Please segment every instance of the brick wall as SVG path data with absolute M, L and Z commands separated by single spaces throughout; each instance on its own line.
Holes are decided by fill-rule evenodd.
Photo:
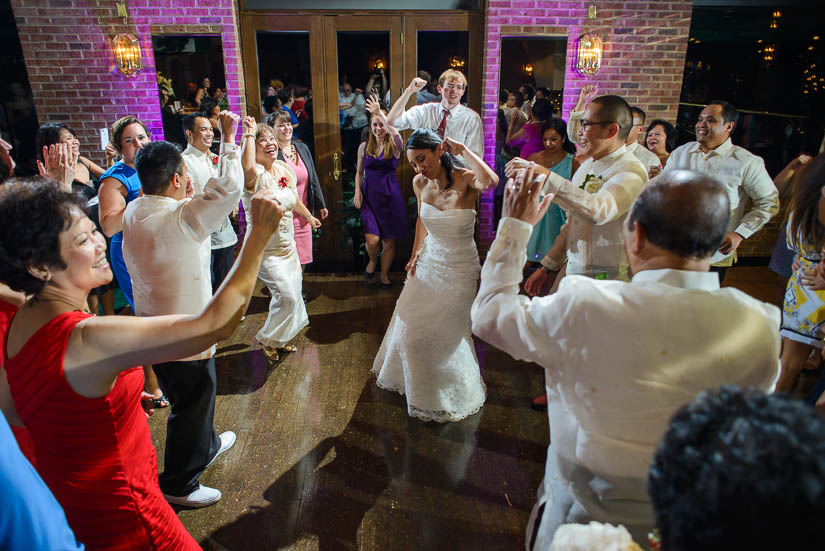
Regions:
M 76 131 L 81 141 L 81 151 L 102 163 L 98 131 L 126 114 L 137 116 L 147 125 L 154 139 L 162 139 L 163 135 L 151 38 L 152 34 L 220 34 L 222 40 L 228 98 L 234 110 L 244 111 L 245 107 L 237 16 L 234 0 L 129 0 L 128 5 L 129 17 L 128 22 L 117 16 L 116 1 L 110 0 L 11 0 L 39 120 L 68 122 Z M 120 32 L 130 32 L 139 39 L 143 53 L 144 68 L 134 77 L 126 78 L 116 70 L 110 43 L 111 37 Z
M 692 8 L 692 0 L 626 0 L 622 1 L 578 0 L 543 1 L 539 0 L 488 0 L 484 70 L 484 89 L 485 159 L 492 163 L 494 158 L 495 128 L 498 99 L 501 38 L 509 36 L 545 36 L 566 37 L 568 41 L 566 65 L 563 115 L 565 119 L 576 102 L 580 88 L 586 84 L 596 84 L 600 92 L 618 94 L 645 110 L 650 118 L 661 118 L 676 122 Z M 586 33 L 597 33 L 605 44 L 601 71 L 592 78 L 582 76 L 574 69 L 579 36 Z M 482 200 L 481 226 L 482 241 L 491 239 L 492 197 L 488 194 Z M 597 6 L 597 18 L 587 19 L 588 5 Z

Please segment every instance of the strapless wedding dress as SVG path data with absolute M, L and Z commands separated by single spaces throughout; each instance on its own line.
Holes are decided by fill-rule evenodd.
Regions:
M 426 203 L 421 204 L 420 218 L 428 232 L 421 249 L 414 277 L 408 276 L 373 366 L 379 387 L 406 395 L 409 415 L 428 421 L 458 421 L 479 411 L 486 399 L 486 386 L 481 375 L 471 336 L 470 308 L 476 294 L 480 265 L 474 239 L 475 210 L 463 209 L 442 211 Z

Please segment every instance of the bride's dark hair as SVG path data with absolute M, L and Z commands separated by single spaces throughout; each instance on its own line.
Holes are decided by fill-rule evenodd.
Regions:
M 428 149 L 433 151 L 444 141 L 439 135 L 432 131 L 427 129 L 419 129 L 412 133 L 406 143 L 406 150 L 419 149 Z M 454 168 L 463 164 L 450 153 L 444 152 L 440 157 L 440 162 L 445 169 L 447 180 L 447 184 L 444 189 L 449 189 L 453 183 L 452 172 Z

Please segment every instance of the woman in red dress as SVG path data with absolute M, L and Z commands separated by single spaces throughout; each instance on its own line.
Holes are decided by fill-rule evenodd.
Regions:
M 227 281 L 201 315 L 148 317 L 94 316 L 85 310 L 88 291 L 109 282 L 113 276 L 105 257 L 105 241 L 84 213 L 78 199 L 47 182 L 7 182 L 0 199 L 0 281 L 33 298 L 16 312 L 7 331 L 5 368 L 15 407 L 34 440 L 38 471 L 64 509 L 71 528 L 89 550 L 200 550 L 162 495 L 158 483 L 157 462 L 141 400 L 145 397 L 142 364 L 154 364 L 194 354 L 231 335 L 246 309 L 256 279 L 264 245 L 278 224 L 283 211 L 275 202 L 257 195 L 251 206 L 256 222 Z

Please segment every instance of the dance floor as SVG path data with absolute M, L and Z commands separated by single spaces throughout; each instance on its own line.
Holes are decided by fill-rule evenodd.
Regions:
M 456 424 L 425 423 L 408 418 L 403 396 L 376 388 L 370 369 L 402 286 L 384 292 L 354 275 L 308 274 L 305 279 L 310 325 L 295 342 L 300 350 L 271 365 L 253 339 L 265 318 L 269 300 L 256 292 L 246 317 L 231 339 L 218 345 L 218 392 L 215 420 L 217 431 L 234 430 L 239 437 L 235 446 L 206 471 L 200 482 L 223 491 L 222 501 L 207 509 L 178 511 L 185 526 L 206 550 L 443 550 L 516 549 L 522 547 L 525 527 L 543 471 L 548 434 L 546 414 L 531 410 L 528 401 L 542 389 L 543 373 L 535 366 L 517 363 L 501 352 L 477 341 L 476 347 L 489 396 L 481 412 Z M 765 268 L 735 268 L 728 271 L 728 282 L 762 299 L 774 302 L 782 282 Z M 162 471 L 167 410 L 157 410 L 150 423 Z

